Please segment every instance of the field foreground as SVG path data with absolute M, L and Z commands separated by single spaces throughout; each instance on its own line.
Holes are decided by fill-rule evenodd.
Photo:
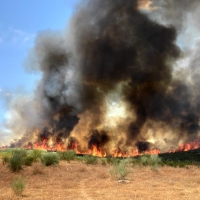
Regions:
M 8 169 L 7 165 L 0 164 L 0 199 L 15 200 L 15 199 L 34 200 L 41 200 L 46 199 L 51 200 L 55 199 L 64 200 L 83 200 L 81 199 L 90 200 L 130 200 L 134 199 L 155 200 L 187 199 L 198 200 L 200 199 L 200 168 L 191 165 L 188 169 L 184 168 L 161 167 L 156 171 L 152 171 L 150 167 L 143 167 L 137 166 L 130 168 L 131 172 L 127 178 L 127 182 L 121 183 L 111 178 L 109 171 L 109 165 L 104 166 L 100 164 L 94 165 L 87 165 L 83 163 L 75 161 L 69 163 L 65 161 L 61 161 L 59 165 L 46 167 L 41 165 L 40 163 L 34 163 L 32 167 L 24 166 L 22 171 L 18 173 L 13 173 Z M 17 197 L 13 192 L 10 185 L 14 177 L 18 177 L 22 176 L 26 178 L 27 185 L 22 197 Z

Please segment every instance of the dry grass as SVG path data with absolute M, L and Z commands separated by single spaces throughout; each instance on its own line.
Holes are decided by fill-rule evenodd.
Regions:
M 58 166 L 54 166 L 44 167 L 38 163 L 34 163 L 33 166 L 25 166 L 23 170 L 18 173 L 13 173 L 8 169 L 7 165 L 0 164 L 0 199 L 15 200 L 21 199 L 26 200 L 66 200 L 80 200 L 84 199 L 89 200 L 100 200 L 104 199 L 109 200 L 134 200 L 132 199 L 141 200 L 180 200 L 200 200 L 200 168 L 193 166 L 188 169 L 184 168 L 179 168 L 165 167 L 159 168 L 157 172 L 152 171 L 150 167 L 134 167 L 127 178 L 131 182 L 123 183 L 119 183 L 111 178 L 109 174 L 109 165 L 103 166 L 101 164 L 93 165 L 88 165 L 75 161 L 69 163 L 62 160 Z M 26 178 L 27 185 L 22 197 L 18 197 L 14 195 L 10 185 L 13 179 L 13 178 L 21 176 Z

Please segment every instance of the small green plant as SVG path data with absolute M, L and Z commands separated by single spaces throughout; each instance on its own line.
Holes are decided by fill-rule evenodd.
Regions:
M 19 177 L 19 178 L 14 179 L 11 184 L 11 187 L 14 193 L 18 196 L 22 196 L 22 194 L 26 186 L 26 183 L 24 178 Z
M 2 154 L 2 161 L 3 165 L 7 163 L 9 163 L 11 155 L 9 153 L 6 153 Z
M 150 156 L 151 160 L 150 158 L 151 162 L 151 165 L 155 166 L 156 165 L 160 165 L 162 163 L 162 159 L 156 154 L 154 155 L 152 155 Z
M 109 157 L 105 158 L 107 159 L 107 163 L 112 165 L 119 164 L 121 159 L 117 158 Z
M 110 167 L 109 172 L 111 176 L 117 180 L 124 180 L 125 178 L 130 172 L 127 167 L 127 163 L 125 161 L 121 161 L 120 163 L 115 164 Z
M 84 155 L 85 164 L 88 164 L 86 165 L 91 164 L 97 164 L 98 162 L 98 157 L 90 155 L 86 155 L 85 157 Z
M 125 158 L 124 161 L 127 165 L 132 165 L 133 164 L 135 160 L 132 158 Z
M 27 155 L 27 151 L 24 149 L 13 149 L 11 152 L 13 156 L 17 155 L 23 158 L 25 158 Z
M 165 165 L 173 167 L 178 167 L 183 168 L 181 167 L 186 167 L 192 163 L 188 161 L 178 161 L 180 160 L 175 161 L 171 160 L 168 160 L 164 162 Z
M 34 158 L 34 162 L 36 162 L 42 157 L 43 151 L 41 150 L 35 149 L 31 151 L 30 156 Z
M 101 159 L 101 164 L 105 166 L 107 163 L 106 161 L 108 160 L 105 158 L 101 158 L 100 161 Z
M 34 158 L 32 156 L 28 156 L 24 158 L 24 164 L 28 166 L 31 166 L 34 161 Z
M 58 152 L 59 158 L 60 156 L 60 160 L 67 160 L 69 163 L 72 159 L 73 161 L 76 157 L 76 151 L 72 150 L 67 150 L 69 151 L 62 152 Z
M 43 164 L 47 166 L 52 165 L 59 164 L 59 157 L 57 153 L 52 153 L 54 152 L 50 153 L 44 153 L 41 158 L 42 165 Z
M 162 163 L 162 159 L 157 155 L 144 155 L 140 157 L 139 156 L 138 162 L 144 166 L 151 166 L 160 165 Z
M 76 156 L 75 160 L 79 162 L 84 163 L 84 156 Z
M 22 169 L 22 164 L 23 166 L 24 161 L 23 157 L 20 156 L 22 155 L 14 154 L 10 159 L 9 163 L 9 167 L 11 171 L 16 172 Z

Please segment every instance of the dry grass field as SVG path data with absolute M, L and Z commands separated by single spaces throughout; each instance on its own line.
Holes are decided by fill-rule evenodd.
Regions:
M 11 172 L 7 166 L 0 163 L 0 200 L 15 200 L 19 199 L 28 200 L 41 200 L 45 199 L 52 200 L 108 200 L 130 200 L 134 199 L 139 200 L 191 200 L 200 200 L 200 168 L 193 166 L 186 168 L 160 167 L 157 171 L 152 171 L 150 167 L 141 167 L 137 166 L 130 168 L 131 172 L 127 177 L 128 182 L 119 183 L 110 176 L 109 171 L 110 166 L 108 164 L 104 166 L 100 164 L 94 165 L 89 165 L 76 161 L 69 163 L 65 161 L 60 161 L 59 165 L 55 166 L 44 166 L 39 163 L 35 163 L 31 166 L 24 166 L 20 172 L 16 173 Z M 10 186 L 13 178 L 23 176 L 26 180 L 26 188 L 23 193 L 23 197 L 19 197 L 14 194 Z

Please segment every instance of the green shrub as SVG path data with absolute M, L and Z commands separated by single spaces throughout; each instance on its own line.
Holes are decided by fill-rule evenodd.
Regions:
M 17 155 L 23 158 L 25 158 L 27 155 L 27 150 L 23 149 L 13 149 L 11 152 L 13 156 Z
M 175 162 L 171 160 L 168 160 L 164 162 L 165 165 L 173 167 L 177 167 Z
M 162 163 L 162 159 L 156 154 L 152 155 L 150 155 L 151 160 L 150 158 L 151 162 L 150 161 L 151 165 L 158 165 Z
M 50 153 L 44 153 L 41 158 L 42 165 L 43 164 L 47 166 L 52 165 L 59 164 L 59 157 L 57 153 L 52 153 L 54 152 Z
M 84 158 L 84 156 L 76 156 L 75 160 L 82 163 L 85 161 Z
M 85 164 L 88 164 L 86 165 L 91 164 L 97 164 L 98 162 L 98 157 L 90 155 L 86 155 L 85 157 L 84 155 Z
M 41 150 L 35 149 L 31 151 L 30 156 L 33 157 L 34 161 L 35 162 L 36 162 L 42 157 L 43 151 Z
M 186 161 L 181 161 L 177 160 L 179 161 L 168 160 L 164 162 L 165 165 L 173 167 L 185 167 L 191 164 L 190 162 Z
M 73 161 L 76 157 L 76 151 L 72 150 L 67 150 L 69 151 L 62 152 L 58 152 L 59 158 L 60 156 L 60 160 L 67 160 L 69 163 L 72 159 Z
M 144 156 L 140 156 L 138 160 L 139 164 L 141 164 L 145 166 L 151 166 L 160 165 L 162 163 L 162 159 L 157 155 L 142 155 Z
M 107 163 L 106 161 L 108 160 L 105 158 L 101 158 L 100 161 L 101 159 L 101 164 L 105 166 Z
M 22 169 L 22 166 L 24 162 L 23 157 L 21 157 L 21 155 L 14 154 L 10 159 L 9 163 L 9 167 L 11 171 L 16 172 Z
M 125 158 L 124 161 L 127 165 L 131 165 L 134 164 L 135 160 L 136 159 L 130 158 Z
M 117 163 L 111 166 L 109 170 L 110 175 L 117 180 L 124 180 L 125 178 L 130 172 L 127 167 L 127 163 L 124 161 L 119 162 L 121 163 Z
M 137 164 L 145 166 L 150 166 L 152 171 L 157 171 L 159 166 L 163 166 L 164 164 L 162 160 L 157 154 L 152 154 L 154 155 L 144 155 L 140 156 L 137 158 L 133 159 L 133 164 Z
M 24 158 L 24 164 L 28 166 L 31 166 L 34 161 L 34 158 L 32 156 L 28 156 Z
M 22 178 L 17 178 L 13 180 L 11 184 L 11 187 L 14 193 L 18 196 L 22 196 L 22 194 L 26 186 L 26 183 L 24 179 Z
M 108 164 L 115 165 L 115 164 L 119 164 L 121 159 L 117 158 L 109 157 L 106 158 Z
M 2 160 L 3 166 L 5 163 L 9 163 L 11 155 L 9 154 L 11 153 L 7 153 L 7 152 L 3 154 L 2 155 Z

